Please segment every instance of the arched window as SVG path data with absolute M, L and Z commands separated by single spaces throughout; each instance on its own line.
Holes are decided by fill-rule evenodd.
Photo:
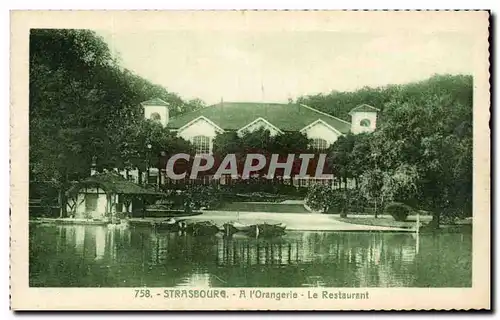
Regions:
M 319 138 L 315 138 L 314 140 L 313 138 L 312 144 L 311 146 L 313 150 L 318 151 L 322 151 L 327 149 L 328 147 L 328 143 L 326 140 Z
M 159 113 L 155 112 L 153 112 L 152 114 L 151 112 L 150 118 L 151 120 L 156 121 L 161 121 L 161 117 Z
M 360 126 L 365 127 L 370 127 L 371 123 L 369 119 L 364 119 L 360 121 Z
M 201 136 L 195 136 L 193 139 L 193 144 L 197 155 L 198 154 L 209 154 L 210 152 L 210 139 L 209 137 L 200 135 Z

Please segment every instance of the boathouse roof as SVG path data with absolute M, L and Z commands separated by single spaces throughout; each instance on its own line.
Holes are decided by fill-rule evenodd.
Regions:
M 123 194 L 136 195 L 162 195 L 162 193 L 149 189 L 143 187 L 133 182 L 126 179 L 120 175 L 111 172 L 107 172 L 94 175 L 73 185 L 68 191 L 68 194 L 72 194 L 80 192 L 81 189 L 87 187 L 98 187 L 102 189 L 107 193 Z

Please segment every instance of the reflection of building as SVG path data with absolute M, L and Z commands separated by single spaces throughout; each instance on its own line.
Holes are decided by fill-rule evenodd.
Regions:
M 241 240 L 243 241 L 233 240 L 228 240 L 220 239 L 217 243 L 217 261 L 218 265 L 224 265 L 228 266 L 233 265 L 286 265 L 297 264 L 302 261 L 302 252 L 299 242 L 277 242 L 255 241 Z
M 185 278 L 183 278 L 180 282 L 176 284 L 176 286 L 181 287 L 203 288 L 207 288 L 212 286 L 211 283 L 211 279 L 210 274 L 206 273 L 197 273 L 195 272 L 190 274 Z
M 65 229 L 70 231 L 73 230 L 75 237 L 74 237 L 74 241 L 76 249 L 79 254 L 83 254 L 85 247 L 84 249 L 85 241 L 85 230 L 86 230 L 85 226 L 74 226 L 73 228 L 69 228 Z M 69 241 L 73 240 L 69 237 L 67 237 L 67 241 Z
M 420 275 L 415 273 L 417 253 L 415 239 L 406 234 L 310 232 L 291 232 L 279 239 L 256 239 L 238 235 L 231 239 L 216 237 L 198 237 L 170 232 L 154 232 L 147 228 L 130 229 L 110 228 L 99 226 L 72 226 L 59 226 L 58 242 L 53 244 L 57 249 L 57 258 L 65 259 L 67 266 L 62 268 L 62 272 L 82 272 L 83 277 L 91 276 L 91 281 L 102 281 L 124 286 L 194 286 L 198 287 L 217 286 L 248 286 L 296 287 L 305 286 L 352 287 L 379 287 L 412 286 Z
M 95 249 L 96 255 L 96 260 L 99 260 L 103 258 L 106 252 L 106 246 L 107 234 L 108 230 L 105 228 L 101 227 L 95 229 L 95 245 L 96 251 Z
M 87 258 L 95 260 L 102 260 L 108 254 L 112 259 L 116 257 L 116 253 L 117 237 L 119 243 L 124 244 L 129 242 L 130 232 L 129 230 L 119 229 L 111 229 L 104 226 L 67 225 L 69 226 L 61 226 L 59 229 L 60 234 L 64 236 L 64 243 L 60 245 L 74 248 L 79 257 L 83 258 Z

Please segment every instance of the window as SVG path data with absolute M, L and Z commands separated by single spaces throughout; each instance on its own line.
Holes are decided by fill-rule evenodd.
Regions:
M 370 127 L 371 123 L 369 119 L 364 119 L 360 121 L 360 126 L 365 127 Z
M 206 136 L 195 136 L 193 139 L 193 144 L 197 155 L 198 154 L 209 154 L 210 152 L 210 138 Z
M 148 184 L 157 184 L 158 180 L 158 176 L 156 174 L 152 174 L 150 173 L 147 180 Z
M 152 114 L 151 112 L 150 118 L 151 120 L 156 121 L 161 121 L 161 117 L 159 113 L 155 112 L 153 112 Z
M 100 196 L 96 193 L 89 193 L 85 194 L 85 211 L 88 212 L 92 212 L 97 210 L 98 204 L 98 196 Z
M 328 142 L 325 140 L 324 139 L 316 138 L 317 139 L 313 139 L 312 145 L 311 145 L 314 150 L 317 151 L 322 151 L 327 149 L 328 147 Z

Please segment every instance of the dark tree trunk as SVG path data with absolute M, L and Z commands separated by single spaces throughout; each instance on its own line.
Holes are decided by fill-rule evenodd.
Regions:
M 58 200 L 60 208 L 60 213 L 59 218 L 63 218 L 67 217 L 67 207 L 66 203 L 67 201 L 64 189 L 61 188 L 59 191 L 59 195 Z
M 60 208 L 60 218 L 66 218 L 67 216 L 67 202 L 66 189 L 67 191 L 69 187 L 68 184 L 68 175 L 66 170 L 63 174 L 63 180 L 61 184 L 61 186 L 59 190 L 59 195 L 58 200 Z
M 440 223 L 440 213 L 438 212 L 434 212 L 433 215 L 432 219 L 430 223 L 430 226 L 434 229 L 439 229 Z
M 141 185 L 142 183 L 142 173 L 139 169 L 138 171 L 138 184 Z
M 146 216 L 146 201 L 143 197 L 142 199 L 142 218 L 144 219 Z

